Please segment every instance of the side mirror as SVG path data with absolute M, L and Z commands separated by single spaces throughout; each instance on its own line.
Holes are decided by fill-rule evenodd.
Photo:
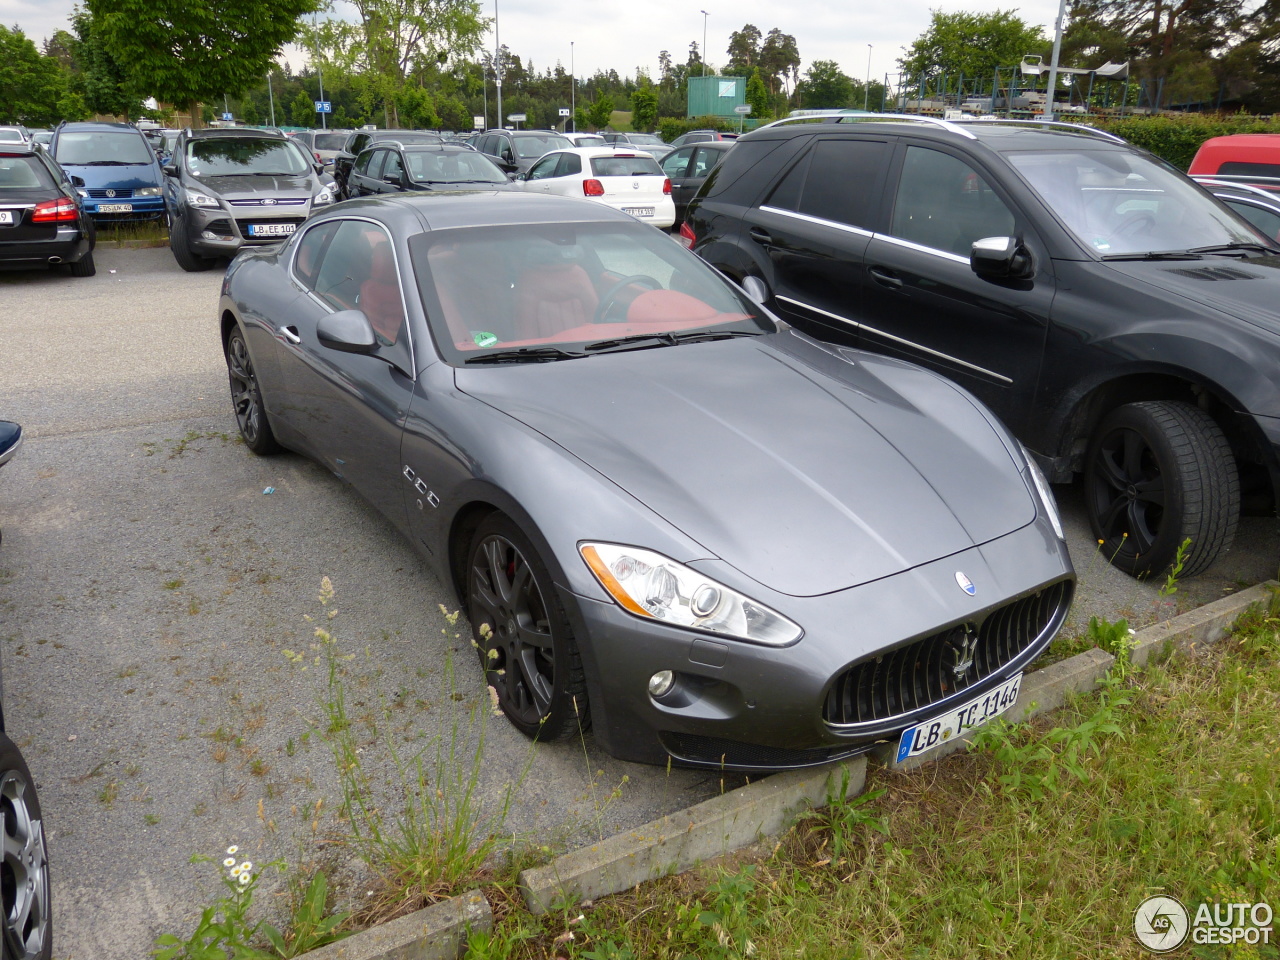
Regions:
M 769 296 L 766 284 L 760 277 L 750 275 L 745 277 L 741 283 L 741 288 L 752 302 L 760 306 L 765 306 Z
M 173 177 L 178 177 L 178 170 L 175 164 L 171 162 L 163 165 L 162 167 L 162 171 L 166 176 Z
M 383 182 L 389 185 L 400 187 L 404 186 L 403 176 L 392 174 L 384 177 Z
M 83 178 L 77 175 L 70 175 L 70 183 L 75 187 L 85 187 L 85 182 Z
M 363 354 L 369 354 L 376 348 L 377 342 L 373 329 L 366 315 L 361 310 L 345 310 L 322 317 L 316 325 L 317 340 L 324 346 L 343 352 Z
M 1030 253 L 1018 237 L 984 237 L 972 243 L 970 262 L 972 270 L 981 277 L 988 279 L 1026 279 L 1033 275 L 1034 267 Z
M 322 174 L 325 169 L 325 165 L 321 162 L 317 162 L 313 164 L 314 169 L 317 174 Z
M 522 182 L 528 179 L 527 173 L 514 172 L 509 172 L 508 175 L 509 179 L 514 182 Z

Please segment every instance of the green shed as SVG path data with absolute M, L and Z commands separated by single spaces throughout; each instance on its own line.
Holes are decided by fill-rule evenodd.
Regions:
M 745 104 L 746 78 L 737 77 L 710 76 L 700 77 L 694 76 L 688 79 L 688 94 L 687 117 L 708 116 L 716 116 L 737 119 L 734 107 Z

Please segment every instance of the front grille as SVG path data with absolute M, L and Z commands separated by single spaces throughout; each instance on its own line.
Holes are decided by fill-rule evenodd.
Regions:
M 268 203 L 265 199 L 247 199 L 231 200 L 227 201 L 231 206 L 242 207 L 253 207 L 258 208 L 265 207 L 269 208 L 273 206 L 293 206 L 302 205 L 307 202 L 307 198 L 272 198 L 272 202 Z
M 119 200 L 132 198 L 134 191 L 130 188 L 115 188 L 110 196 L 106 188 L 90 188 L 88 191 L 89 196 L 94 199 L 98 199 Z
M 987 613 L 981 622 L 967 622 L 851 666 L 836 677 L 822 708 L 825 723 L 838 726 L 889 720 L 949 698 L 981 682 L 1039 643 L 1061 618 L 1070 602 L 1073 584 L 1065 580 Z M 955 668 L 971 657 L 972 662 L 957 675 Z
M 858 754 L 869 748 L 870 744 L 861 744 L 856 747 L 843 746 L 801 749 L 790 749 L 756 745 L 719 738 L 667 731 L 659 734 L 661 744 L 676 760 L 699 765 L 731 768 L 772 769 L 784 769 L 818 765 Z

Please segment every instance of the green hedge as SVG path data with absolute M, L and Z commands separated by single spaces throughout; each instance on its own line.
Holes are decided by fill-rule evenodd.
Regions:
M 1135 115 L 1119 117 L 1095 116 L 1084 118 L 1063 117 L 1064 120 L 1077 120 L 1115 134 L 1163 158 L 1184 171 L 1188 169 L 1197 150 L 1204 141 L 1213 137 L 1243 133 L 1280 133 L 1280 119 L 1266 119 L 1247 114 L 1225 115 L 1186 114 L 1182 115 Z

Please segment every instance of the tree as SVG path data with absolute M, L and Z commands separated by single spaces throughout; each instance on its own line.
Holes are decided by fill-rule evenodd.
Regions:
M 601 130 L 609 125 L 614 107 L 614 101 L 610 97 L 601 95 L 587 108 L 586 115 L 587 126 L 593 130 Z
M 763 121 L 773 116 L 772 99 L 763 81 L 759 68 L 753 68 L 747 82 L 745 93 L 745 101 L 752 106 L 752 116 Z
M 762 37 L 760 30 L 752 24 L 745 24 L 742 30 L 731 33 L 727 50 L 728 62 L 725 73 L 732 76 L 745 75 L 749 77 L 752 69 L 758 64 Z
M 1019 64 L 1025 55 L 1042 53 L 1047 43 L 1040 27 L 1029 26 L 1012 11 L 995 11 L 991 13 L 958 12 L 946 13 L 936 10 L 932 12 L 930 27 L 912 45 L 898 62 L 906 76 L 917 77 L 941 73 L 977 78 L 991 78 L 997 68 Z
M 305 91 L 299 91 L 294 98 L 289 107 L 289 119 L 292 126 L 313 127 L 316 123 L 315 103 Z
M 854 102 L 854 83 L 851 78 L 844 74 L 835 61 L 823 60 L 816 60 L 810 66 L 799 88 L 804 108 L 827 109 L 861 106 L 861 98 Z
M 174 4 L 158 4 L 151 0 L 87 0 L 88 10 L 112 57 L 128 71 L 131 85 L 169 102 L 191 105 L 193 120 L 200 115 L 195 105 L 227 94 L 238 95 L 261 79 L 286 44 L 297 36 L 299 16 L 314 9 L 316 0 L 187 0 Z
M 58 104 L 65 99 L 68 92 L 65 74 L 61 71 L 57 59 L 42 55 L 31 40 L 18 28 L 10 29 L 0 25 L 0 91 L 4 92 L 0 100 L 0 123 L 21 123 L 37 126 L 50 125 L 62 118 Z
M 71 17 L 75 35 L 67 35 L 63 42 L 69 43 L 76 73 L 76 87 L 88 108 L 95 113 L 122 116 L 126 118 L 140 116 L 144 97 L 135 87 L 125 66 L 118 62 L 109 49 L 100 25 L 86 9 L 77 7 Z
M 632 108 L 632 128 L 638 131 L 650 131 L 655 128 L 658 115 L 658 94 L 651 85 L 646 84 L 635 91 L 631 96 Z
M 759 65 L 762 79 L 771 94 L 777 94 L 790 82 L 793 88 L 799 76 L 800 57 L 794 36 L 782 33 L 778 28 L 772 28 L 760 48 Z

